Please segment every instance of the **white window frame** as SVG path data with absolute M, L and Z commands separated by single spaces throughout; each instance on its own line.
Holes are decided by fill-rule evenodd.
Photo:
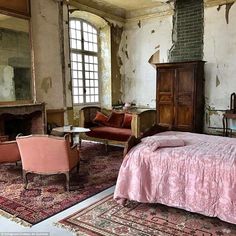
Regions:
M 99 32 L 97 28 L 89 22 L 79 18 L 71 17 L 69 20 L 69 30 L 70 52 L 70 63 L 71 79 L 72 97 L 73 105 L 96 105 L 100 103 L 100 99 L 99 66 L 99 56 L 100 52 L 99 47 Z M 71 21 L 79 22 L 80 25 L 80 29 L 71 27 Z M 84 28 L 85 25 L 92 27 L 93 32 L 89 34 L 89 30 L 86 31 Z M 95 51 L 85 50 L 85 46 L 89 48 L 95 49 Z M 93 41 L 90 40 L 89 36 L 95 37 L 95 34 L 97 39 L 92 38 Z M 72 37 L 72 32 L 73 28 L 75 30 L 74 37 Z M 74 40 L 73 43 L 77 48 L 72 48 L 72 40 Z M 80 50 L 77 46 L 81 40 L 81 44 Z M 87 32 L 87 41 L 84 37 Z M 80 38 L 76 36 L 80 33 Z

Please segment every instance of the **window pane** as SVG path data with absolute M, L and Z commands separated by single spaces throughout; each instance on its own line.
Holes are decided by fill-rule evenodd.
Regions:
M 89 48 L 88 47 L 88 43 L 86 42 L 84 42 L 84 50 L 88 50 Z
M 91 96 L 91 102 L 95 102 L 94 96 Z
M 83 95 L 83 88 L 79 88 L 79 95 Z
M 82 70 L 82 63 L 78 63 L 78 70 Z
M 96 71 L 94 74 L 94 79 L 98 79 L 98 73 Z
M 73 70 L 77 70 L 78 66 L 77 68 L 77 63 L 76 62 L 72 62 L 72 68 Z
M 78 78 L 82 78 L 82 71 L 79 71 L 78 74 Z
M 94 73 L 92 72 L 90 72 L 90 78 L 93 79 L 94 77 Z
M 92 29 L 91 25 L 88 25 L 88 32 L 91 32 L 92 34 Z
M 78 86 L 81 87 L 83 87 L 83 80 L 79 80 L 78 82 Z
M 88 33 L 84 32 L 83 37 L 84 35 L 84 40 L 87 41 L 88 41 Z
M 77 54 L 73 53 L 71 53 L 71 60 L 73 61 L 77 61 Z
M 92 34 L 88 34 L 89 43 L 90 42 L 94 41 L 93 40 L 93 38 Z
M 81 39 L 81 31 L 76 31 L 76 37 L 77 39 Z
M 97 87 L 98 87 L 98 81 L 96 79 L 94 82 L 94 86 Z
M 97 52 L 98 51 L 97 44 L 94 44 L 94 52 Z
M 81 45 L 81 41 L 79 40 L 77 40 L 77 48 L 75 49 L 81 49 L 82 48 Z
M 79 101 L 78 97 L 77 96 L 73 96 L 73 99 L 74 103 L 78 103 Z
M 94 94 L 98 94 L 98 88 L 95 88 L 94 90 Z
M 77 49 L 76 48 L 76 40 L 72 39 L 71 42 L 71 48 Z
M 85 55 L 84 60 L 86 61 L 84 62 L 89 62 L 89 56 Z
M 93 34 L 93 40 L 91 40 L 95 43 L 97 43 L 97 35 Z
M 81 25 L 79 20 L 76 20 L 75 25 L 76 25 L 76 29 L 81 29 Z
M 79 88 L 75 87 L 73 89 L 73 95 L 78 95 L 78 89 Z
M 73 29 L 71 29 L 70 33 L 71 31 L 71 38 L 76 38 L 76 31 Z
M 89 64 L 86 63 L 85 66 L 85 70 L 88 71 L 89 71 Z
M 98 58 L 96 57 L 94 57 L 94 63 L 97 64 L 98 64 Z
M 98 102 L 99 100 L 99 96 L 97 95 L 93 96 L 95 97 L 95 102 Z
M 85 78 L 88 79 L 89 79 L 89 72 L 85 72 Z
M 70 28 L 75 28 L 75 21 L 74 20 L 70 20 Z
M 86 80 L 85 82 L 85 86 L 88 87 L 89 87 L 89 80 Z
M 86 96 L 86 102 L 90 102 L 90 96 Z
M 72 78 L 78 78 L 77 75 L 78 75 L 77 71 L 74 71 L 73 69 L 72 74 Z
M 79 103 L 84 103 L 84 99 L 83 96 L 79 96 Z
M 75 87 L 79 86 L 78 85 L 78 80 L 77 79 L 73 79 L 72 81 L 72 85 Z
M 87 31 L 87 23 L 83 22 L 83 30 L 86 31 Z

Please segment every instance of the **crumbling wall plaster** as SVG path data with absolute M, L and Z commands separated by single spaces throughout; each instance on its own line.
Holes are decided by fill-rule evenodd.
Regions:
M 35 77 L 36 89 L 36 99 L 38 102 L 42 101 L 46 103 L 46 107 L 52 109 L 63 108 L 63 99 L 62 92 L 63 92 L 61 64 L 60 58 L 60 51 L 58 21 L 58 2 L 51 0 L 38 0 L 36 1 L 31 1 L 32 27 L 32 37 L 34 52 Z M 50 83 L 48 83 L 49 79 L 50 77 Z
M 163 17 L 156 18 L 127 23 L 123 32 L 119 52 L 119 57 L 121 58 L 122 64 L 120 69 L 122 89 L 122 102 L 134 102 L 138 106 L 156 108 L 156 70 L 149 62 L 150 57 L 159 50 L 159 56 L 160 62 L 167 62 L 168 56 L 168 49 L 171 48 L 172 41 L 171 37 L 172 31 L 172 16 L 168 15 Z
M 222 128 L 222 115 L 224 111 L 229 108 L 230 102 L 230 94 L 236 91 L 236 81 L 235 77 L 236 73 L 235 59 L 236 51 L 236 31 L 234 22 L 236 22 L 236 4 L 233 4 L 228 14 L 229 20 L 227 25 L 225 17 L 226 6 L 222 5 L 220 9 L 217 7 L 205 8 L 204 51 L 204 60 L 206 61 L 205 68 L 205 86 L 206 108 L 205 131 L 210 132 L 210 127 L 215 127 Z

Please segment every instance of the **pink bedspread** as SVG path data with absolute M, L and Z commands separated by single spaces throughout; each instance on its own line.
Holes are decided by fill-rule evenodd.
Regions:
M 162 133 L 156 134 L 161 136 L 165 135 L 178 137 L 184 141 L 185 146 L 181 147 L 176 147 L 160 148 L 153 152 L 142 142 L 130 150 L 126 156 L 121 166 L 114 194 L 114 199 L 123 204 L 126 199 L 138 201 L 138 202 L 159 203 L 184 209 L 193 212 L 204 214 L 204 215 L 217 217 L 225 221 L 236 224 L 236 139 L 223 137 L 181 132 L 168 131 Z

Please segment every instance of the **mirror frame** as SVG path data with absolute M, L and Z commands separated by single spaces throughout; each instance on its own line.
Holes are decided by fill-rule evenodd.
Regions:
M 0 7 L 0 14 L 8 15 L 11 16 L 27 20 L 29 25 L 29 37 L 31 65 L 31 99 L 24 100 L 6 101 L 0 101 L 0 105 L 23 104 L 28 104 L 35 103 L 36 101 L 35 79 L 34 55 L 33 45 L 32 36 L 32 30 L 30 8 L 30 0 L 10 0 L 12 1 L 6 0 L 1 0 Z

